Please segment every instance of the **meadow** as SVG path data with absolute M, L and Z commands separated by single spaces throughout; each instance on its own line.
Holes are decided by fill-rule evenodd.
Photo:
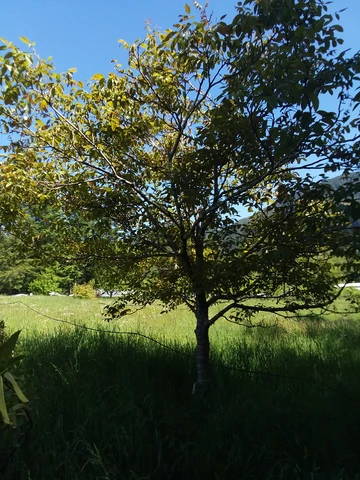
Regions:
M 193 354 L 193 317 L 183 308 L 161 315 L 159 306 L 148 307 L 127 318 L 108 323 L 102 319 L 102 310 L 108 299 L 34 297 L 0 297 L 0 320 L 4 320 L 8 331 L 22 330 L 19 349 L 25 357 L 16 372 L 26 394 L 30 397 L 32 426 L 23 432 L 0 438 L 0 452 L 6 437 L 18 444 L 1 478 L 5 480 L 90 479 L 266 479 L 308 479 L 351 480 L 360 479 L 360 387 L 359 378 L 360 356 L 360 314 L 323 317 L 313 312 L 306 318 L 295 320 L 280 319 L 276 326 L 272 317 L 259 318 L 273 326 L 249 329 L 221 321 L 211 331 L 213 376 L 213 387 L 205 398 L 194 397 L 191 392 L 194 375 Z M 134 334 L 112 334 L 105 331 L 141 333 L 159 342 Z M 79 324 L 75 327 L 54 319 Z M 341 300 L 337 308 L 344 308 Z M 84 330 L 81 325 L 95 330 Z

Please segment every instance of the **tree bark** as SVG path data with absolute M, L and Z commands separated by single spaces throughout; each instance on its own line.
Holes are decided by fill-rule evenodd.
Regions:
M 196 364 L 196 380 L 193 386 L 193 394 L 204 394 L 208 390 L 210 383 L 210 367 L 209 356 L 210 352 L 209 331 L 208 306 L 206 300 L 206 296 L 203 294 L 197 296 L 196 304 L 196 326 L 195 330 L 196 340 L 195 360 Z

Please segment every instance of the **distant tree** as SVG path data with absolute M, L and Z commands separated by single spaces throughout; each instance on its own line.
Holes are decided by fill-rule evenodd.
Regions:
M 5 232 L 0 232 L 0 294 L 12 294 L 28 292 L 28 285 L 37 274 L 39 269 L 33 259 L 28 257 L 24 252 L 22 246 L 22 242 L 12 235 Z
M 168 310 L 184 302 L 195 315 L 197 389 L 203 390 L 209 382 L 209 328 L 222 317 L 248 324 L 258 311 L 284 314 L 327 305 L 339 294 L 329 259 L 334 255 L 345 258 L 348 265 L 356 252 L 347 217 L 328 185 L 313 179 L 312 171 L 319 175 L 339 171 L 348 173 L 359 168 L 359 119 L 352 114 L 360 99 L 354 87 L 359 69 L 359 56 L 340 51 L 342 26 L 334 24 L 326 2 L 319 0 L 242 0 L 237 5 L 237 15 L 231 20 L 214 23 L 202 9 L 198 19 L 191 17 L 188 4 L 178 23 L 163 33 L 150 32 L 144 41 L 125 46 L 129 51 L 129 66 L 126 70 L 115 64 L 115 73 L 94 75 L 88 88 L 74 78 L 74 68 L 63 74 L 54 73 L 52 64 L 3 40 L 0 105 L 2 131 L 11 139 L 3 148 L 0 197 L 4 218 L 21 217 L 20 202 L 52 203 L 70 220 L 74 215 L 92 222 L 92 234 L 77 245 L 92 258 L 122 269 L 122 280 L 127 286 L 127 301 L 144 305 L 160 300 Z M 123 299 L 108 312 L 123 311 Z M 239 220 L 251 210 L 252 218 L 244 223 Z M 332 108 L 324 101 L 332 96 Z
M 71 255 L 71 242 L 66 243 L 65 239 L 72 227 L 69 221 L 64 225 L 60 215 L 49 214 L 44 207 L 41 220 L 36 212 L 32 212 L 29 208 L 24 208 L 22 215 L 11 217 L 6 229 L 4 224 L 0 231 L 0 294 L 32 293 L 41 294 L 46 294 L 50 291 L 61 291 L 69 294 L 74 283 L 86 281 L 92 278 L 91 266 L 87 265 L 82 256 L 76 259 Z M 83 228 L 76 228 L 79 236 L 84 233 Z M 72 234 L 72 243 L 77 242 Z

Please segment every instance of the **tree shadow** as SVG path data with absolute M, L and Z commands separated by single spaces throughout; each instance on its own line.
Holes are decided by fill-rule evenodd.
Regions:
M 27 382 L 26 389 L 32 401 L 33 429 L 26 445 L 17 451 L 4 479 L 41 479 L 55 478 L 78 479 L 190 479 L 194 478 L 295 479 L 355 479 L 360 468 L 358 455 L 360 414 L 358 409 L 360 392 L 356 374 L 360 366 L 360 354 L 346 355 L 356 342 L 351 336 L 330 330 L 325 332 L 290 339 L 283 332 L 275 335 L 246 334 L 224 352 L 213 353 L 213 387 L 205 398 L 197 398 L 190 394 L 194 372 L 191 349 L 173 343 L 169 351 L 138 338 L 120 338 L 78 331 L 71 333 L 59 332 L 53 336 L 30 338 L 22 343 L 27 356 L 20 369 Z M 358 339 L 360 333 L 355 329 L 354 336 Z

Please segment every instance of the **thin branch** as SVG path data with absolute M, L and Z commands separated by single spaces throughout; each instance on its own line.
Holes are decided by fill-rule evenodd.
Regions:
M 242 326 L 248 328 L 273 328 L 279 325 L 276 324 L 276 323 L 269 325 L 268 325 L 264 323 L 252 324 L 254 323 L 244 323 L 235 321 L 230 319 L 224 315 L 223 315 L 222 319 L 223 318 L 228 322 L 234 324 L 238 326 Z

